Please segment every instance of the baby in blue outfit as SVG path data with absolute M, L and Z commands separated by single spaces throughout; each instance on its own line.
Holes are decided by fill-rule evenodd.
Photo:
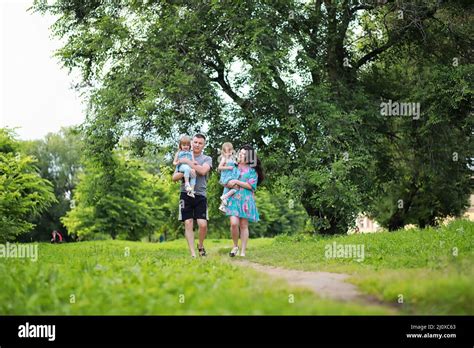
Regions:
M 238 168 L 238 165 L 234 159 L 233 156 L 234 151 L 233 146 L 230 142 L 227 142 L 222 145 L 221 154 L 221 159 L 217 170 L 221 171 L 220 184 L 225 186 L 221 197 L 221 204 L 219 208 L 222 212 L 226 213 L 225 206 L 226 208 L 228 198 L 238 191 L 235 189 L 230 189 L 225 185 L 231 180 L 238 180 L 240 176 L 240 172 Z
M 196 174 L 194 170 L 187 164 L 183 163 L 179 163 L 180 159 L 186 158 L 192 161 L 194 160 L 192 151 L 191 150 L 191 140 L 188 136 L 183 136 L 180 140 L 178 150 L 175 155 L 173 163 L 176 167 L 176 171 L 184 173 L 185 186 L 188 196 L 195 197 L 194 192 L 196 181 Z

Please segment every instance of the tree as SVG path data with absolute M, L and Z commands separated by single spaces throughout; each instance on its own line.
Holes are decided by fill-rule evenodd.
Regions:
M 30 220 L 35 225 L 34 229 L 30 232 L 21 236 L 18 240 L 29 241 L 30 239 L 37 240 L 49 240 L 51 231 L 54 230 L 60 230 L 63 235 L 67 236 L 67 230 L 60 220 L 70 209 L 72 193 L 76 186 L 78 173 L 82 170 L 81 157 L 83 145 L 79 131 L 74 128 L 64 128 L 58 133 L 49 133 L 44 140 L 40 140 L 24 142 L 22 145 L 27 153 L 37 159 L 37 167 L 42 178 L 46 179 L 53 184 L 56 202 L 39 215 Z
M 125 152 L 115 152 L 112 157 L 115 162 L 114 182 L 108 186 L 107 193 L 99 189 L 105 174 L 101 166 L 97 166 L 92 160 L 86 160 L 84 172 L 79 175 L 79 182 L 73 195 L 75 207 L 66 214 L 61 220 L 71 233 L 75 234 L 81 239 L 95 239 L 109 236 L 115 239 L 139 240 L 143 237 L 152 235 L 161 225 L 165 219 L 166 211 L 161 202 L 166 202 L 168 198 L 163 191 L 159 190 L 156 178 L 151 174 L 142 169 L 143 164 L 133 158 L 127 159 Z
M 409 84 L 415 91 L 408 94 L 424 109 L 420 119 L 392 119 L 389 126 L 394 138 L 380 157 L 378 172 L 389 170 L 386 179 L 381 186 L 382 199 L 373 203 L 372 215 L 383 225 L 390 230 L 396 230 L 409 223 L 417 224 L 421 227 L 438 224 L 441 219 L 450 216 L 460 216 L 468 206 L 468 200 L 472 188 L 471 177 L 473 173 L 469 167 L 473 150 L 472 134 L 473 120 L 470 114 L 470 105 L 472 101 L 472 92 L 468 92 L 465 76 L 472 74 L 473 70 L 461 67 L 453 73 L 450 68 L 431 66 L 429 72 L 433 84 L 421 89 L 419 83 L 412 80 Z
M 363 78 L 369 93 L 381 97 L 381 106 L 389 101 L 395 103 L 408 102 L 420 110 L 418 115 L 384 115 L 383 132 L 388 135 L 376 153 L 376 172 L 381 184 L 375 195 L 381 198 L 374 201 L 367 211 L 389 230 L 396 230 L 410 223 L 423 227 L 437 224 L 448 216 L 460 216 L 468 206 L 469 195 L 472 191 L 472 163 L 474 148 L 472 133 L 474 122 L 472 115 L 472 87 L 468 81 L 474 73 L 470 51 L 472 44 L 472 29 L 464 25 L 472 19 L 472 6 L 463 6 L 461 1 L 444 7 L 424 27 L 424 39 L 415 43 L 403 43 L 372 65 Z
M 240 145 L 248 141 L 255 145 L 266 165 L 270 185 L 282 176 L 292 183 L 293 195 L 299 199 L 320 233 L 344 233 L 357 214 L 371 205 L 385 182 L 394 179 L 375 175 L 379 159 L 392 135 L 387 129 L 387 120 L 380 116 L 379 104 L 382 93 L 369 93 L 370 81 L 377 76 L 371 66 L 397 51 L 409 56 L 409 49 L 395 51 L 400 47 L 421 47 L 427 33 L 433 39 L 447 36 L 458 41 L 463 51 L 469 49 L 468 30 L 440 34 L 426 29 L 434 22 L 447 23 L 448 19 L 436 15 L 455 8 L 472 14 L 470 2 L 396 1 L 342 1 L 318 0 L 306 2 L 294 1 L 239 1 L 107 2 L 59 0 L 53 4 L 35 0 L 34 10 L 60 16 L 54 27 L 55 34 L 67 40 L 58 53 L 65 67 L 82 71 L 82 86 L 90 94 L 91 110 L 85 131 L 89 152 L 106 167 L 113 165 L 110 153 L 126 129 L 141 138 L 168 141 L 180 133 L 190 133 L 207 126 L 211 149 L 215 149 L 225 140 L 231 139 Z M 444 52 L 436 45 L 434 54 L 443 56 Z
M 30 216 L 38 215 L 55 201 L 51 183 L 46 180 L 41 178 L 35 165 L 35 160 L 31 157 L 21 152 L 19 142 L 14 139 L 14 134 L 11 130 L 2 128 L 0 131 L 0 242 L 4 242 L 13 240 L 18 236 L 31 230 L 35 227 L 29 220 Z

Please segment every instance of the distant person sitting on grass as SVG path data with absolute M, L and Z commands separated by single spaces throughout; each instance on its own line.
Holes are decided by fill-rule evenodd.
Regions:
M 182 164 L 186 164 L 196 171 L 196 182 L 193 196 L 189 195 L 184 182 L 181 187 L 179 206 L 179 220 L 184 222 L 185 226 L 185 235 L 191 255 L 195 258 L 193 222 L 196 220 L 199 227 L 199 237 L 198 250 L 200 256 L 206 256 L 206 251 L 203 244 L 207 233 L 208 209 L 206 195 L 207 181 L 207 177 L 212 165 L 212 158 L 202 153 L 206 141 L 204 135 L 200 134 L 196 134 L 193 138 L 192 143 L 192 149 L 194 161 L 187 158 L 181 158 L 178 162 Z M 173 181 L 178 181 L 184 179 L 184 174 L 176 170 L 172 177 Z
M 63 239 L 63 238 L 60 232 L 56 230 L 55 229 L 52 233 L 52 236 L 51 243 L 62 243 Z

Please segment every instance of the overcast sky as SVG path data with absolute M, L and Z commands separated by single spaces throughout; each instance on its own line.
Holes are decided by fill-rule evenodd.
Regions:
M 60 47 L 60 41 L 51 38 L 49 28 L 55 18 L 25 11 L 34 1 L 18 0 L 0 0 L 0 127 L 19 127 L 16 132 L 22 140 L 41 138 L 50 132 L 57 132 L 61 127 L 79 124 L 85 119 L 84 107 L 77 93 L 71 87 L 73 82 L 79 82 L 68 74 L 67 69 L 62 68 L 57 58 L 52 57 L 55 50 Z

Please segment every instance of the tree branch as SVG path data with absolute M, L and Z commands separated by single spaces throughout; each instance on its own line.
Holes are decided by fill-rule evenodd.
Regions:
M 224 92 L 237 104 L 244 110 L 251 113 L 249 101 L 239 96 L 231 87 L 226 80 L 225 75 L 225 65 L 220 56 L 217 50 L 218 47 L 211 41 L 209 39 L 208 43 L 211 47 L 213 51 L 213 58 L 216 60 L 217 64 L 210 60 L 205 60 L 204 64 L 213 69 L 217 73 L 217 77 L 209 79 L 215 83 L 216 82 L 220 85 Z
M 350 13 L 353 14 L 358 11 L 361 10 L 369 10 L 374 9 L 374 6 L 365 4 L 363 4 L 355 6 L 350 9 Z
M 383 45 L 377 48 L 365 55 L 356 62 L 353 69 L 357 69 L 368 62 L 376 57 L 380 54 L 388 49 L 398 42 L 401 38 L 402 36 L 400 35 L 396 37 L 398 38 L 390 39 Z
M 382 53 L 402 40 L 403 38 L 409 31 L 415 28 L 411 26 L 405 26 L 402 30 L 395 34 L 390 37 L 386 43 L 381 46 L 376 48 L 359 59 L 354 65 L 354 69 L 358 69 L 363 65 L 372 60 Z M 427 11 L 424 15 L 417 19 L 420 22 L 428 18 L 431 18 L 436 12 L 436 8 L 431 10 Z

